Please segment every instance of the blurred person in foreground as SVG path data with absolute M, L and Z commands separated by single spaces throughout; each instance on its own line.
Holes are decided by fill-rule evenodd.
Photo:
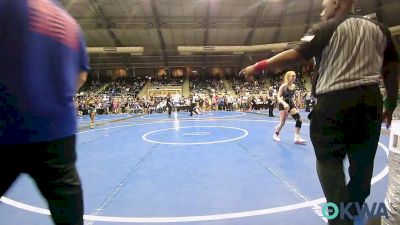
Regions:
M 85 43 L 79 26 L 76 22 L 62 7 L 58 2 L 51 0 L 0 0 L 0 66 L 1 70 L 0 81 L 0 152 L 2 159 L 8 161 L 0 164 L 0 196 L 2 196 L 21 173 L 27 173 L 33 178 L 42 194 L 46 199 L 55 224 L 72 225 L 83 225 L 83 200 L 80 180 L 76 167 L 75 135 L 77 130 L 76 119 L 76 112 L 73 100 L 73 96 L 86 80 L 88 67 L 88 60 Z

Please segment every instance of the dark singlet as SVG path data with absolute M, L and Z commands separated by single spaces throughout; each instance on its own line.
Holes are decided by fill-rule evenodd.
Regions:
M 95 109 L 96 111 L 95 107 L 96 109 L 96 104 L 94 100 L 90 99 L 88 102 L 88 112 L 89 114 L 93 112 L 96 112 Z
M 295 94 L 295 89 L 291 90 L 290 90 L 288 86 L 285 91 L 283 93 L 282 97 L 285 102 L 289 105 L 289 112 L 292 108 L 296 108 L 294 104 L 293 98 Z M 279 106 L 279 110 L 284 110 L 284 106 L 280 103 Z
M 293 101 L 293 98 L 295 94 L 295 89 L 291 90 L 290 91 L 289 87 L 287 87 L 283 94 L 283 96 L 282 96 L 285 102 L 286 102 L 290 105 Z
M 95 101 L 91 100 L 89 100 L 88 103 L 88 107 L 92 109 L 96 108 L 95 107 Z

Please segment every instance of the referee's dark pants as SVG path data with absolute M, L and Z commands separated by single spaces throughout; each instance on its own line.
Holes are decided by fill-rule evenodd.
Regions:
M 339 206 L 340 202 L 345 204 L 350 202 L 362 205 L 370 194 L 371 180 L 373 172 L 374 160 L 380 135 L 382 106 L 382 98 L 378 86 L 364 86 L 322 95 L 318 97 L 318 102 L 311 114 L 310 134 L 317 160 L 317 170 L 321 185 L 327 201 L 335 203 Z M 343 164 L 343 160 L 347 154 L 350 164 L 348 169 L 350 180 L 346 184 Z M 339 217 L 334 220 L 330 220 L 329 224 L 353 224 L 352 220 L 340 220 Z M 352 208 L 348 211 L 355 213 L 355 208 Z
M 171 116 L 172 110 L 172 106 L 170 105 L 167 106 L 168 111 L 168 115 Z
M 81 183 L 75 165 L 76 158 L 75 145 L 75 135 L 69 137 L 53 141 L 14 145 L 0 145 L 0 153 L 3 160 L 0 164 L 0 197 L 4 194 L 20 173 L 27 173 L 33 178 L 42 194 L 46 199 L 54 221 L 58 225 L 83 225 L 83 205 Z
M 269 99 L 268 102 L 269 116 L 270 117 L 274 117 L 273 113 L 274 105 L 273 101 Z
M 190 116 L 193 116 L 193 112 L 196 105 L 197 104 L 192 104 L 194 103 L 190 104 L 189 108 Z

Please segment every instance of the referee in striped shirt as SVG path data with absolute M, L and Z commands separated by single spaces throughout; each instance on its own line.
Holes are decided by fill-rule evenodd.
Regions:
M 382 120 L 386 121 L 387 129 L 390 125 L 393 112 L 397 104 L 398 82 L 396 69 L 399 59 L 392 42 L 390 33 L 386 27 L 379 23 L 353 14 L 355 0 L 323 0 L 322 22 L 312 27 L 301 40 L 300 44 L 293 49 L 281 53 L 269 59 L 263 60 L 242 70 L 240 74 L 245 74 L 247 79 L 252 79 L 254 73 L 264 70 L 278 71 L 304 60 L 308 60 L 315 57 L 319 74 L 313 83 L 313 92 L 319 101 L 311 113 L 310 134 L 317 160 L 317 171 L 327 202 L 339 203 L 358 203 L 361 207 L 370 193 L 373 164 L 379 139 Z M 350 181 L 346 184 L 343 166 L 343 160 L 347 154 L 350 164 L 349 171 Z M 383 102 L 378 85 L 380 78 L 382 78 L 386 91 L 387 96 Z M 351 219 L 347 220 L 333 219 L 328 224 L 354 224 Z M 349 210 L 355 215 L 355 206 Z

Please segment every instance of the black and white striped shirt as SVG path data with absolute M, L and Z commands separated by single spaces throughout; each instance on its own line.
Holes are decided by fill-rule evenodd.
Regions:
M 348 17 L 340 18 L 335 18 L 319 24 L 310 29 L 302 39 L 300 44 L 294 48 L 306 59 L 316 57 L 319 75 L 314 85 L 315 93 L 318 95 L 365 85 L 378 84 L 382 68 L 384 61 L 397 61 L 398 57 L 391 39 L 390 31 L 380 23 L 361 17 L 348 15 Z

